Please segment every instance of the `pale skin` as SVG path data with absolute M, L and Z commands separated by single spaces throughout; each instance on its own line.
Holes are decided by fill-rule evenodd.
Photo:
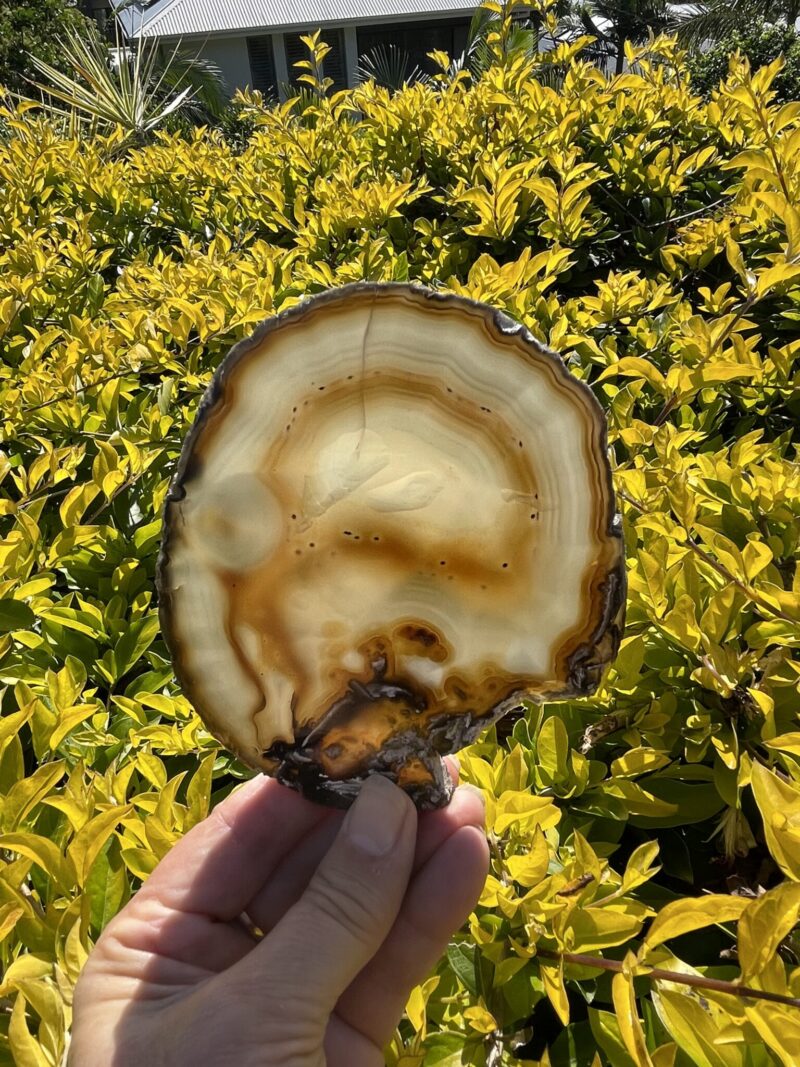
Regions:
M 412 987 L 424 980 L 477 901 L 489 866 L 482 801 L 477 791 L 461 786 L 445 810 L 419 815 L 405 794 L 384 778 L 370 778 L 348 815 L 315 805 L 273 781 L 260 776 L 235 792 L 177 844 L 123 911 L 107 926 L 91 954 L 76 989 L 69 1067 L 340 1067 L 379 1067 Z

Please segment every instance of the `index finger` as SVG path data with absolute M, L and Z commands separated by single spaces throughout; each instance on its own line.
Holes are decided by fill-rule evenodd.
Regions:
M 228 921 L 239 916 L 285 856 L 300 844 L 309 833 L 331 816 L 332 812 L 313 803 L 273 779 L 258 775 L 217 805 L 209 816 L 179 841 L 159 864 L 137 895 L 143 899 L 155 898 L 172 910 L 206 915 L 218 921 Z

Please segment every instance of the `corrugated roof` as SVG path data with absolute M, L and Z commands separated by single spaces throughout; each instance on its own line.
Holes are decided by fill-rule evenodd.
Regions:
M 119 18 L 128 37 L 175 37 L 257 30 L 282 30 L 290 28 L 313 28 L 332 23 L 389 20 L 427 16 L 440 13 L 445 16 L 457 13 L 470 14 L 477 5 L 460 0 L 157 0 L 147 8 L 135 3 L 120 13 Z

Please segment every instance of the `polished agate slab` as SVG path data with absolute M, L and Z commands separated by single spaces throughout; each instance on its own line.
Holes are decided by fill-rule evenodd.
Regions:
M 213 380 L 187 440 L 168 496 L 158 578 L 162 621 L 179 681 L 210 730 L 244 762 L 321 801 L 345 806 L 369 773 L 382 772 L 406 788 L 421 808 L 444 805 L 453 791 L 441 755 L 456 751 L 525 699 L 553 700 L 591 693 L 619 646 L 624 598 L 623 544 L 611 486 L 604 416 L 592 393 L 520 326 L 489 307 L 449 294 L 403 284 L 359 284 L 321 294 L 266 322 L 228 354 Z

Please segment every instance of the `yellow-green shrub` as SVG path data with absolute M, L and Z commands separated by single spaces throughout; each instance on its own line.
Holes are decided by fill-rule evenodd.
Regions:
M 0 844 L 1 1063 L 55 1067 L 63 1057 L 74 981 L 93 939 L 165 852 L 244 772 L 208 737 L 175 685 L 154 612 L 153 577 L 162 502 L 180 445 L 211 372 L 229 346 L 265 316 L 325 287 L 357 279 L 416 279 L 489 301 L 521 320 L 589 382 L 606 408 L 631 566 L 627 637 L 604 686 L 593 699 L 530 709 L 507 737 L 488 736 L 464 757 L 462 773 L 487 794 L 493 869 L 477 912 L 434 976 L 415 992 L 387 1059 L 395 1067 L 544 1061 L 557 1065 L 753 1067 L 800 1062 L 797 1008 L 646 976 L 652 966 L 800 997 L 800 943 L 792 936 L 800 908 L 800 568 L 800 470 L 796 461 L 800 336 L 800 105 L 771 103 L 776 64 L 754 75 L 738 67 L 708 104 L 693 96 L 674 45 L 664 40 L 631 57 L 631 71 L 608 82 L 573 47 L 540 59 L 567 74 L 556 91 L 524 57 L 496 64 L 475 87 L 464 77 L 391 95 L 370 85 L 327 99 L 263 110 L 255 96 L 241 102 L 256 130 L 242 153 L 208 130 L 122 153 L 119 135 L 70 141 L 32 110 L 4 113 L 0 160 Z

